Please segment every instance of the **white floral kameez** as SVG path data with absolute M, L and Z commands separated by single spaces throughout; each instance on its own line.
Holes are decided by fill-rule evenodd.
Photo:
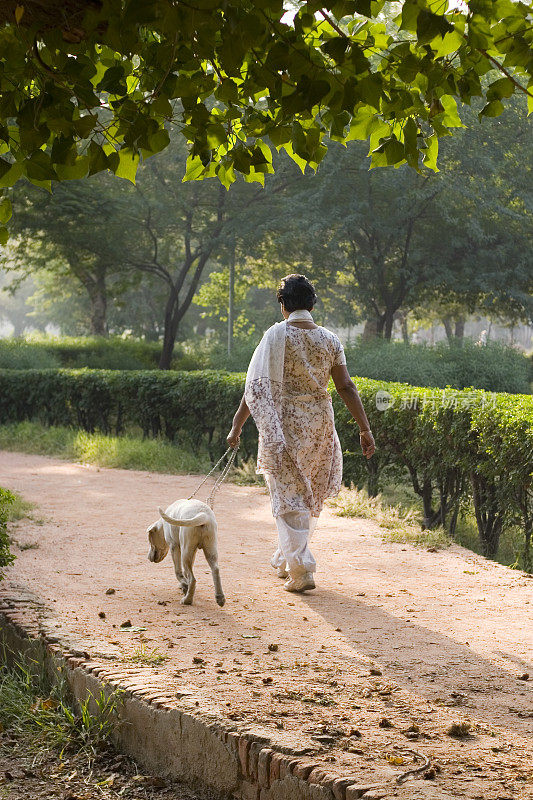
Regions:
M 325 499 L 336 495 L 342 486 L 342 453 L 335 426 L 331 397 L 327 390 L 332 367 L 346 363 L 343 347 L 336 335 L 323 327 L 306 329 L 285 323 L 279 323 L 264 334 L 263 351 L 283 358 L 282 366 L 272 361 L 273 379 L 250 372 L 247 380 L 246 399 L 259 430 L 258 471 L 264 474 L 270 491 L 272 512 L 277 522 L 280 546 L 272 558 L 272 565 L 277 568 L 287 561 L 292 574 L 301 571 L 313 572 L 316 565 L 308 546 L 308 538 L 322 509 Z M 265 403 L 265 389 L 269 399 Z

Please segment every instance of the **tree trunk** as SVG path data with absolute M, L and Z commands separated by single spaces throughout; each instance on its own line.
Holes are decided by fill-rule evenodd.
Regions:
M 458 317 L 455 322 L 455 328 L 454 332 L 455 340 L 461 345 L 464 337 L 465 321 L 465 317 Z
M 392 333 L 394 318 L 394 314 L 388 309 L 384 313 L 383 332 L 383 337 L 388 341 L 390 341 L 392 337 Z
M 105 265 L 97 262 L 97 263 L 88 268 L 81 263 L 74 259 L 69 259 L 70 266 L 73 273 L 83 286 L 87 292 L 90 302 L 90 321 L 91 333 L 96 336 L 108 336 L 107 315 L 107 298 L 106 275 L 107 269 Z
M 402 314 L 400 317 L 400 321 L 402 336 L 403 340 L 405 344 L 409 344 L 409 337 L 407 321 L 407 314 Z
M 378 337 L 378 331 L 379 321 L 375 318 L 365 320 L 364 330 L 362 334 L 362 341 L 366 342 L 374 340 Z
M 483 555 L 489 558 L 495 558 L 498 551 L 500 535 L 503 527 L 503 513 L 498 504 L 496 487 L 493 482 L 472 471 L 471 478 L 472 492 L 476 519 Z
M 450 342 L 451 343 L 453 339 L 453 331 L 450 317 L 448 316 L 442 319 L 443 324 L 445 329 L 445 332 L 449 343 Z
M 175 321 L 176 313 L 177 299 L 173 291 L 167 301 L 165 312 L 164 333 L 162 350 L 159 362 L 159 368 L 163 370 L 170 369 L 178 326 Z
M 96 336 L 108 336 L 107 317 L 107 302 L 105 280 L 105 276 L 99 275 L 96 281 L 87 286 L 91 308 L 90 315 L 91 333 Z
M 19 316 L 13 316 L 9 320 L 13 326 L 14 330 L 12 336 L 16 338 L 22 337 L 26 329 L 26 321 Z
M 454 334 L 456 339 L 461 339 L 464 337 L 465 319 L 461 317 L 456 319 L 455 324 Z

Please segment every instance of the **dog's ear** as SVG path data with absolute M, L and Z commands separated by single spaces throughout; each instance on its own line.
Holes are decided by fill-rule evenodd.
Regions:
M 167 547 L 164 535 L 163 522 L 161 519 L 159 519 L 147 528 L 147 532 L 150 544 L 155 547 L 159 549 L 163 549 Z

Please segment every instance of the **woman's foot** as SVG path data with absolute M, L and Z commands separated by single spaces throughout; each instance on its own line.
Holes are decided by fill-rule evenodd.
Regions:
M 283 589 L 289 592 L 303 592 L 307 590 L 311 590 L 316 588 L 313 573 L 307 572 L 295 577 L 289 577 L 289 580 L 284 584 Z

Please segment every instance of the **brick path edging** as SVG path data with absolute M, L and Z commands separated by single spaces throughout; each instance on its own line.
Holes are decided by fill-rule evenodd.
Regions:
M 285 746 L 281 753 L 268 738 L 232 729 L 215 714 L 200 708 L 190 708 L 148 685 L 138 685 L 126 669 L 97 662 L 87 653 L 73 648 L 48 631 L 39 602 L 23 590 L 3 590 L 0 594 L 0 634 L 8 652 L 27 654 L 46 667 L 53 679 L 65 675 L 76 702 L 99 697 L 102 691 L 107 695 L 120 691 L 120 701 L 117 705 L 119 722 L 115 734 L 116 745 L 154 774 L 178 779 L 194 787 L 210 790 L 225 798 L 240 800 L 356 800 L 384 796 L 375 785 L 363 785 L 354 778 L 340 776 L 328 771 L 326 765 L 303 758 Z

